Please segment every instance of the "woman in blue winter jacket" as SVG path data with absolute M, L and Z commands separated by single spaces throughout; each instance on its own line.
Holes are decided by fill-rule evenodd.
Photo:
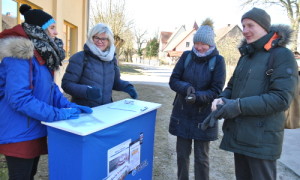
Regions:
M 58 68 L 65 56 L 62 41 L 56 38 L 57 34 L 55 21 L 52 16 L 41 10 L 33 9 L 24 3 L 20 8 L 20 12 L 24 15 L 25 22 L 10 29 L 5 30 L 0 33 L 0 112 L 1 116 L 0 123 L 0 153 L 5 155 L 9 172 L 9 179 L 18 180 L 32 180 L 36 172 L 40 155 L 47 153 L 47 135 L 46 126 L 40 123 L 41 121 L 50 122 L 69 119 L 77 119 L 82 112 L 91 113 L 92 111 L 89 107 L 81 106 L 70 102 L 63 96 L 58 87 L 54 82 L 53 73 Z
M 176 92 L 177 94 L 174 101 L 169 128 L 169 132 L 173 135 L 177 136 L 176 149 L 177 154 L 178 178 L 180 180 L 185 180 L 189 179 L 189 157 L 191 153 L 192 143 L 194 143 L 194 154 L 195 158 L 194 167 L 195 179 L 197 180 L 201 179 L 205 180 L 209 180 L 209 159 L 208 155 L 209 151 L 209 142 L 217 139 L 218 129 L 218 124 L 216 121 L 207 128 L 202 128 L 204 123 L 203 122 L 210 113 L 211 111 L 210 107 L 212 102 L 221 92 L 225 82 L 225 63 L 223 57 L 220 56 L 215 44 L 214 39 L 215 35 L 212 26 L 212 20 L 206 19 L 193 37 L 194 45 L 191 51 L 184 52 L 177 63 L 172 73 L 169 84 L 172 90 Z
M 72 96 L 72 101 L 78 104 L 93 107 L 105 104 L 112 102 L 112 90 L 123 91 L 129 94 L 132 98 L 136 99 L 138 95 L 133 85 L 126 81 L 120 80 L 120 72 L 115 55 L 114 36 L 110 28 L 106 24 L 100 23 L 92 28 L 89 32 L 87 41 L 84 46 L 84 50 L 77 53 L 72 56 L 69 61 L 69 64 L 62 80 L 62 87 L 64 91 Z

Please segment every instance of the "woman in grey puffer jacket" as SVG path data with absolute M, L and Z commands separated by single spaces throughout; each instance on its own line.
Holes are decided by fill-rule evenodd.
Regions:
M 68 66 L 62 80 L 62 87 L 64 91 L 72 96 L 72 101 L 78 104 L 93 107 L 105 104 L 112 102 L 112 90 L 123 91 L 129 94 L 132 98 L 137 99 L 137 93 L 133 85 L 126 81 L 120 80 L 120 73 L 115 56 L 115 50 L 113 34 L 109 27 L 105 24 L 99 23 L 90 30 L 87 41 L 84 46 L 84 50 L 75 54 L 70 58 Z

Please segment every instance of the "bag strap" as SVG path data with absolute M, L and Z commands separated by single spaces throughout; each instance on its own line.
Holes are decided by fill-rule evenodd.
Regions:
M 209 61 L 209 69 L 212 73 L 214 71 L 216 63 L 216 58 L 217 60 L 216 56 L 213 56 Z M 192 53 L 190 52 L 187 56 L 184 63 L 184 69 L 186 69 L 186 68 L 190 62 L 192 58 Z
M 217 60 L 216 56 L 213 56 L 209 61 L 209 68 L 211 72 L 214 71 L 216 63 L 216 58 Z
M 266 74 L 268 76 L 272 75 L 274 70 L 273 67 L 274 62 L 274 58 L 275 50 L 276 52 L 278 48 L 273 48 L 271 49 L 270 50 L 270 55 L 268 59 L 268 62 Z
M 85 68 L 88 61 L 87 57 L 87 53 L 84 51 L 83 50 L 84 55 L 83 68 L 83 72 Z
M 190 54 L 189 52 L 185 60 L 184 64 L 184 68 L 185 70 L 191 60 L 192 59 L 192 55 L 190 51 Z

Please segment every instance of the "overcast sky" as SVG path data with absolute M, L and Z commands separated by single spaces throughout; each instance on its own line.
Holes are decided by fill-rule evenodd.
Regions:
M 240 25 L 240 19 L 243 14 L 253 7 L 249 7 L 241 8 L 241 0 L 171 0 L 126 0 L 125 2 L 127 7 L 126 11 L 128 12 L 128 19 L 134 20 L 136 27 L 147 30 L 150 34 L 160 31 L 174 31 L 175 28 L 184 25 L 192 27 L 193 23 L 196 21 L 198 25 L 201 25 L 202 21 L 208 17 L 214 21 L 215 28 L 219 28 L 227 25 L 228 24 L 236 24 Z M 289 24 L 286 14 L 281 8 L 275 6 L 268 8 L 264 6 L 256 6 L 265 9 L 271 16 L 272 24 L 278 24 L 280 23 Z

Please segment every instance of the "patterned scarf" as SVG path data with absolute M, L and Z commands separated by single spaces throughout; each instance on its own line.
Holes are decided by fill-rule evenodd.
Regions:
M 57 70 L 61 64 L 61 62 L 65 57 L 65 52 L 63 48 L 63 43 L 61 39 L 55 38 L 54 39 L 47 35 L 47 33 L 40 27 L 35 25 L 31 25 L 23 22 L 22 26 L 24 30 L 30 39 L 32 41 L 35 48 L 41 56 L 46 62 L 47 67 L 52 70 Z

